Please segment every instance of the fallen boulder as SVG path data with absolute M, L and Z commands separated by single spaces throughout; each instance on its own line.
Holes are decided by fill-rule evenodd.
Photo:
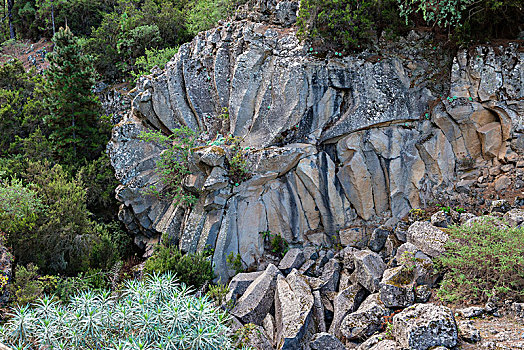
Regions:
M 363 250 L 354 253 L 355 270 L 355 274 L 358 282 L 371 293 L 375 293 L 379 291 L 381 278 L 386 268 L 386 266 L 382 259 L 377 253 L 367 250 Z

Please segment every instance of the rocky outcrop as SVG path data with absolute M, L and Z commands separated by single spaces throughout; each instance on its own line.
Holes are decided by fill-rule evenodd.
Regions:
M 486 185 L 485 179 L 494 180 L 499 191 L 509 191 L 520 183 L 506 173 L 488 174 L 483 167 L 511 164 L 510 174 L 519 170 L 514 165 L 523 157 L 524 129 L 523 51 L 516 43 L 498 47 L 481 47 L 461 52 L 452 60 L 451 75 L 442 79 L 450 94 L 442 96 L 434 88 L 437 84 L 427 77 L 434 73 L 421 35 L 412 32 L 404 42 L 407 51 L 384 50 L 379 56 L 365 53 L 340 57 L 328 52 L 312 55 L 308 44 L 298 41 L 293 23 L 297 7 L 295 1 L 259 1 L 257 14 L 238 17 L 198 36 L 183 46 L 165 68 L 138 80 L 130 113 L 115 126 L 108 150 L 119 182 L 117 197 L 122 203 L 119 217 L 135 235 L 137 244 L 148 247 L 164 233 L 188 252 L 214 248 L 213 264 L 224 282 L 231 275 L 225 257 L 239 254 L 245 266 L 261 265 L 265 249 L 264 231 L 281 235 L 289 244 L 298 246 L 306 244 L 327 245 L 338 240 L 379 251 L 390 236 L 386 231 L 377 232 L 371 241 L 372 230 L 388 219 L 393 221 L 430 201 L 457 197 Z M 182 125 L 199 132 L 201 145 L 191 161 L 192 173 L 186 187 L 198 193 L 198 202 L 189 209 L 172 201 L 162 200 L 144 194 L 144 189 L 160 182 L 154 166 L 163 148 L 138 139 L 142 132 L 153 129 L 168 133 Z M 249 160 L 251 177 L 242 183 L 233 181 L 222 156 L 227 150 L 217 134 L 239 137 Z

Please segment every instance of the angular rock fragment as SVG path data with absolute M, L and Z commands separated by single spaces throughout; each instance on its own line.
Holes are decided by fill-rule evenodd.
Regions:
M 278 349 L 299 349 L 304 337 L 312 323 L 313 310 L 314 304 L 314 298 L 309 286 L 303 276 L 299 274 L 295 268 L 286 278 L 279 275 L 277 282 L 275 297 L 275 302 L 276 342 Z
M 288 274 L 293 269 L 299 269 L 306 261 L 304 254 L 300 248 L 292 248 L 285 254 L 278 267 L 284 274 Z
M 350 340 L 355 339 L 360 339 L 368 337 L 380 329 L 383 321 L 383 317 L 387 315 L 388 311 L 381 301 L 378 294 L 373 294 L 368 297 L 361 305 L 356 312 L 348 314 L 342 321 L 340 327 L 340 331 L 341 335 Z
M 347 315 L 356 311 L 369 293 L 361 285 L 356 284 L 345 289 L 338 293 L 334 300 L 334 315 L 332 323 L 329 332 L 333 334 L 338 337 L 342 336 L 341 335 L 340 330 L 340 325 L 342 321 Z
M 322 333 L 318 333 L 313 336 L 311 340 L 309 345 L 312 350 L 345 350 L 346 348 L 340 340 L 331 334 L 323 332 Z
M 386 241 L 387 237 L 391 234 L 391 230 L 384 228 L 386 227 L 379 227 L 372 232 L 368 245 L 369 249 L 370 249 L 375 252 L 378 252 L 384 248 Z
M 334 292 L 337 290 L 339 282 L 341 265 L 339 261 L 335 258 L 331 258 L 326 264 L 323 269 L 320 279 L 324 281 L 325 283 L 321 290 L 324 292 Z
M 473 306 L 474 307 L 469 307 L 456 310 L 456 313 L 460 316 L 466 318 L 471 318 L 478 317 L 482 315 L 486 312 L 485 308 Z
M 379 285 L 382 275 L 386 268 L 386 266 L 381 257 L 376 253 L 366 250 L 354 252 L 355 271 L 358 282 L 371 293 L 378 292 L 380 286 Z
M 399 266 L 399 267 L 388 269 L 384 272 L 383 277 L 380 283 L 380 298 L 386 307 L 391 308 L 403 308 L 412 305 L 415 301 L 415 294 L 414 290 L 415 284 L 415 278 L 414 269 L 410 269 L 404 266 Z
M 459 334 L 460 338 L 469 343 L 477 343 L 481 341 L 481 338 L 480 331 L 473 326 L 472 321 L 461 321 L 458 328 L 459 330 Z
M 453 313 L 449 308 L 430 304 L 417 304 L 407 308 L 393 317 L 393 334 L 398 343 L 404 348 L 415 350 L 426 350 L 432 347 L 440 346 L 453 347 L 457 344 L 458 332 Z
M 225 298 L 225 302 L 236 302 L 239 297 L 243 295 L 248 288 L 251 283 L 256 280 L 259 276 L 263 274 L 263 271 L 256 271 L 258 272 L 244 273 L 240 273 L 233 277 L 231 281 L 228 286 L 229 291 Z
M 282 275 L 276 266 L 271 263 L 262 274 L 251 283 L 243 295 L 241 296 L 236 305 L 231 312 L 231 314 L 237 317 L 244 323 L 253 323 L 261 326 L 265 317 L 269 312 L 273 303 L 277 281 L 277 277 Z
M 503 218 L 510 227 L 516 227 L 524 223 L 524 209 L 513 209 L 504 214 Z
M 411 243 L 417 247 L 430 257 L 436 257 L 444 252 L 444 245 L 447 241 L 449 237 L 445 232 L 425 221 L 417 221 L 409 227 L 407 235 L 407 242 Z

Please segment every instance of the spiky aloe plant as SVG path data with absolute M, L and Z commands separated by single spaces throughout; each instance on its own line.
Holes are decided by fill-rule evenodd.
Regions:
M 197 349 L 232 349 L 232 343 L 229 337 L 228 316 L 213 306 L 207 297 L 194 297 L 190 288 L 178 283 L 174 276 L 168 273 L 161 275 L 153 274 L 140 281 L 132 280 L 127 282 L 121 294 L 116 296 L 104 291 L 88 291 L 75 295 L 65 306 L 49 297 L 44 297 L 31 306 L 14 307 L 11 311 L 9 320 L 0 330 L 0 340 L 9 345 L 14 349 L 96 349 L 129 350 L 178 349 L 182 350 Z

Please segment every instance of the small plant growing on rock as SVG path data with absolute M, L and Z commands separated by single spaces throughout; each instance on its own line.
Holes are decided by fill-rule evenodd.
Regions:
M 233 252 L 229 252 L 231 253 L 227 256 L 226 261 L 229 267 L 234 270 L 237 274 L 243 272 L 244 268 L 240 254 L 236 254 L 236 256 Z
M 183 127 L 178 129 L 174 129 L 172 134 L 167 136 L 157 131 L 146 132 L 141 134 L 140 137 L 143 141 L 149 142 L 153 142 L 165 148 L 156 164 L 160 176 L 161 184 L 147 188 L 146 193 L 157 196 L 163 199 L 174 200 L 178 202 L 183 202 L 189 205 L 194 204 L 196 200 L 195 196 L 185 190 L 182 184 L 185 177 L 190 174 L 189 165 L 189 158 L 196 143 L 196 133 L 187 127 Z

